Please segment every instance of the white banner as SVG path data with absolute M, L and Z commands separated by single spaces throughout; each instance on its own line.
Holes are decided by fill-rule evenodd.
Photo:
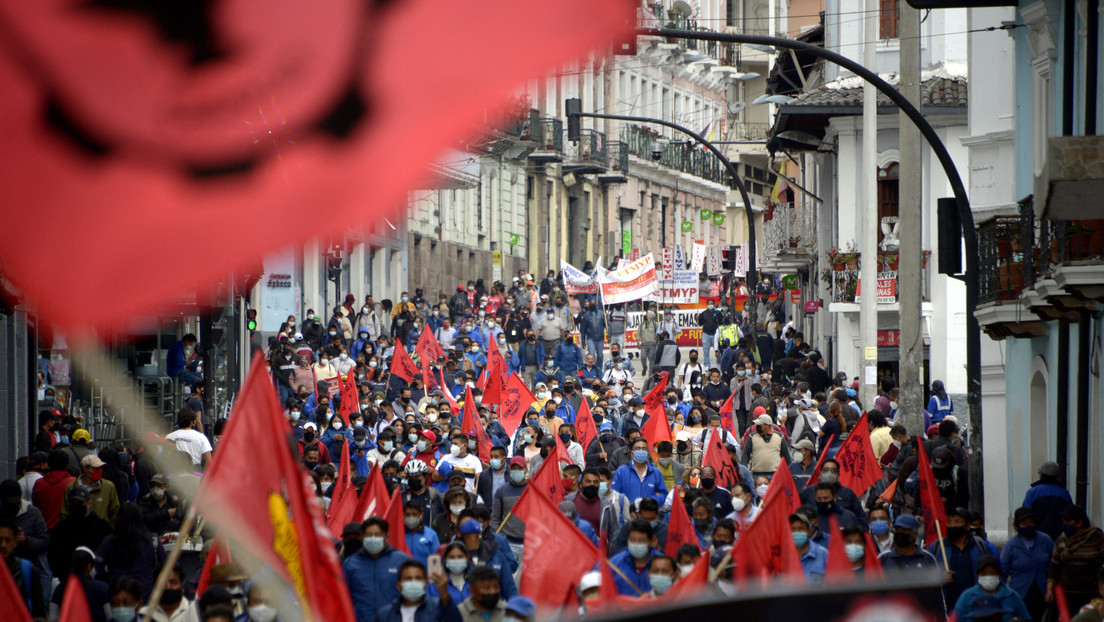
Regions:
M 673 246 L 674 256 L 674 270 L 687 270 L 685 248 L 680 244 Z
M 651 253 L 615 271 L 611 272 L 599 266 L 597 271 L 600 290 L 603 305 L 616 304 L 637 300 L 654 292 L 658 287 L 658 279 L 654 259 Z
M 720 245 L 709 245 L 706 260 L 706 273 L 711 276 L 718 275 L 722 272 L 723 256 L 723 250 L 724 246 Z
M 695 241 L 692 246 L 691 263 L 689 269 L 700 274 L 703 270 L 706 254 L 706 246 L 701 242 Z
M 565 291 L 568 294 L 593 294 L 598 293 L 597 274 L 597 270 L 593 273 L 589 275 L 573 266 L 565 261 L 561 260 L 561 271 L 563 276 Z M 601 266 L 601 257 L 596 264 Z
M 668 304 L 698 304 L 699 292 L 699 272 L 692 270 L 676 270 L 672 281 L 659 281 L 657 290 L 643 299 L 647 301 L 653 301 Z
M 675 271 L 674 260 L 674 250 L 670 247 L 664 247 L 661 251 L 661 261 L 659 269 L 659 280 L 669 280 L 673 279 L 674 269 Z

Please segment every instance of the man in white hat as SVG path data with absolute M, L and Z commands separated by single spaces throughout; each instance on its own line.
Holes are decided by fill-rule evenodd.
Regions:
M 78 486 L 82 486 L 87 490 L 91 505 L 91 512 L 113 524 L 120 505 L 119 497 L 114 482 L 102 478 L 102 467 L 106 465 L 96 454 L 90 454 L 83 457 L 80 462 L 81 475 L 67 486 L 65 491 L 67 499 L 69 491 Z M 68 505 L 64 505 L 61 512 L 61 517 L 65 519 L 68 515 Z
M 765 475 L 772 476 L 782 461 L 791 462 L 789 442 L 774 430 L 774 423 L 769 414 L 761 414 L 753 422 L 756 428 L 755 433 L 750 436 L 743 449 L 742 462 L 748 464 L 754 476 Z

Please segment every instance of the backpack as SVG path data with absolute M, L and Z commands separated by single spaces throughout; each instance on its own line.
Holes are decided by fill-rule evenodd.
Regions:
M 793 444 L 803 439 L 808 439 L 816 448 L 818 444 L 818 437 L 811 427 L 811 424 L 806 413 L 802 410 L 801 415 L 804 421 L 803 431 L 799 437 L 793 441 Z

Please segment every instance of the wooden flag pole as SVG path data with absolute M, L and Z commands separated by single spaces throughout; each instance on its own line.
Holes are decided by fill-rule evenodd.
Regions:
M 638 596 L 643 596 L 643 592 L 633 584 L 633 582 L 618 568 L 607 558 L 603 558 L 603 559 L 611 570 L 612 570 L 616 573 L 636 592 Z
M 188 535 L 196 518 L 195 505 L 193 504 L 186 515 L 180 527 L 175 545 L 161 569 L 147 604 L 147 611 L 144 617 L 144 622 L 150 622 L 159 605 L 165 586 L 179 558 Z
M 506 515 L 504 516 L 502 521 L 500 525 L 494 533 L 499 534 L 506 524 L 509 519 L 512 515 L 512 512 L 508 511 Z
M 709 578 L 710 583 L 711 582 L 715 581 L 717 577 L 721 574 L 731 559 L 732 555 L 732 549 L 730 548 L 716 567 L 711 567 Z
M 940 523 L 936 518 L 935 523 L 938 539 L 940 549 L 945 568 L 945 570 L 949 572 L 949 565 L 942 534 L 941 529 Z

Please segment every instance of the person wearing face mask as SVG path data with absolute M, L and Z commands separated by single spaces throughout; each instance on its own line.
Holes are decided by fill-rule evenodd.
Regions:
M 1055 542 L 1047 581 L 1046 600 L 1051 603 L 1055 602 L 1054 589 L 1056 585 L 1061 585 L 1066 594 L 1071 613 L 1075 613 L 1085 604 L 1098 593 L 1097 586 L 1094 575 L 1104 562 L 1104 532 L 1092 524 L 1084 508 L 1077 505 L 1069 505 L 1062 512 L 1061 533 Z
M 438 463 L 437 470 L 433 476 L 434 481 L 446 481 L 446 473 L 441 473 L 442 469 L 448 472 L 457 471 L 464 474 L 465 480 L 464 487 L 467 492 L 475 493 L 475 480 L 483 470 L 482 464 L 476 456 L 470 454 L 468 437 L 457 429 L 450 438 L 452 444 L 449 448 L 449 455 L 444 456 Z
M 651 416 L 645 409 L 643 400 L 638 397 L 632 397 L 628 403 L 628 415 L 623 419 L 621 432 L 622 436 L 627 436 L 630 429 L 642 429 L 645 424 Z
M 445 573 L 427 577 L 426 566 L 415 560 L 408 560 L 399 565 L 397 586 L 400 596 L 392 603 L 388 603 L 372 620 L 382 622 L 432 622 L 459 621 L 461 617 L 455 599 L 449 592 L 449 581 Z M 440 596 L 430 595 L 431 592 Z
M 657 468 L 662 475 L 666 486 L 668 490 L 672 490 L 677 482 L 681 482 L 686 467 L 673 459 L 674 445 L 669 441 L 660 441 L 656 446 L 657 459 L 656 460 Z
M 647 520 L 637 518 L 626 525 L 627 537 L 625 550 L 615 554 L 609 559 L 609 563 L 621 572 L 614 572 L 614 579 L 618 593 L 624 596 L 639 596 L 648 592 L 651 588 L 649 581 L 649 567 L 653 558 L 661 554 L 656 548 L 657 544 L 653 527 Z
M 773 421 L 769 414 L 761 414 L 754 422 L 757 431 L 749 436 L 743 447 L 742 462 L 748 466 L 754 475 L 762 475 L 771 476 L 777 469 L 779 464 L 784 460 L 788 464 L 792 461 L 789 443 L 780 432 L 775 430 Z
M 957 603 L 960 595 L 975 584 L 977 580 L 976 570 L 978 561 L 981 557 L 988 554 L 987 548 L 982 540 L 969 532 L 968 526 L 969 510 L 957 507 L 947 508 L 947 518 L 942 547 L 935 536 L 931 538 L 927 551 L 934 556 L 945 550 L 950 570 L 953 576 L 952 580 L 943 586 L 944 599 L 948 604 Z
M 524 540 L 524 523 L 511 513 L 514 505 L 528 484 L 528 463 L 524 457 L 516 455 L 508 462 L 508 480 L 494 493 L 491 508 L 490 528 L 492 532 L 499 532 L 506 537 L 515 556 L 518 560 L 522 559 L 522 547 Z M 504 520 L 506 524 L 502 526 Z
M 143 603 L 140 586 L 134 580 L 128 577 L 121 577 L 110 584 L 108 591 L 108 600 L 111 622 L 131 622 L 138 619 L 138 612 Z
M 815 467 L 816 457 L 814 446 L 812 442 L 807 438 L 802 438 L 793 445 L 793 449 L 799 453 L 801 459 L 791 462 L 789 467 L 795 483 L 796 489 L 800 491 L 804 489 Z
M 613 489 L 633 500 L 643 497 L 650 497 L 661 503 L 665 500 L 668 490 L 662 474 L 650 461 L 650 454 L 647 440 L 641 437 L 636 439 L 632 445 L 632 460 L 630 464 L 620 466 L 616 471 L 612 485 Z
M 326 446 L 330 456 L 341 456 L 341 444 L 346 441 L 352 443 L 353 439 L 352 432 L 352 428 L 346 424 L 343 416 L 339 414 L 334 414 L 325 425 L 325 429 L 322 434 L 320 439 L 322 444 Z
M 695 446 L 692 441 L 692 433 L 686 430 L 681 430 L 675 434 L 674 454 L 673 455 L 677 463 L 686 468 L 700 467 L 703 456 L 702 450 Z
M 1051 558 L 1054 548 L 1054 542 L 1048 535 L 1038 530 L 1036 514 L 1032 508 L 1026 506 L 1017 509 L 1013 515 L 1016 534 L 1009 539 L 1001 552 L 1001 567 L 1008 573 L 1008 586 L 1017 592 L 1024 602 L 1033 620 L 1041 620 L 1045 607 L 1044 597 Z
M 934 568 L 941 565 L 932 554 L 919 547 L 917 543 L 918 532 L 921 526 L 917 518 L 911 515 L 899 515 L 893 523 L 893 550 L 880 554 L 879 559 L 888 578 L 897 573 L 901 573 L 916 569 Z
M 996 556 L 987 554 L 980 557 L 976 564 L 977 582 L 962 593 L 953 606 L 956 617 L 960 620 L 973 620 L 985 617 L 983 611 L 979 612 L 980 605 L 986 605 L 995 601 L 1003 612 L 1002 620 L 1023 619 L 1038 619 L 1031 616 L 1024 602 L 1014 590 L 1001 582 L 1001 562 Z
M 588 467 L 582 473 L 578 491 L 565 496 L 565 503 L 572 503 L 578 518 L 590 525 L 600 534 L 605 534 L 607 541 L 611 541 L 620 527 L 611 498 L 601 496 L 601 477 L 598 469 L 594 467 Z
M 335 383 L 338 378 L 338 374 L 337 370 L 331 362 L 333 357 L 337 355 L 336 351 L 328 348 L 321 351 L 319 357 L 319 362 L 313 366 L 314 376 L 317 382 L 326 382 L 326 389 L 325 393 L 332 396 L 331 385 Z
M 834 515 L 840 527 L 860 527 L 859 521 L 854 513 L 840 506 L 836 501 L 836 489 L 834 485 L 826 482 L 818 482 L 815 486 L 815 498 L 817 518 L 817 525 L 830 526 L 830 516 Z M 833 537 L 831 530 L 824 530 L 827 538 Z
M 157 535 L 177 531 L 184 515 L 179 508 L 179 500 L 175 495 L 169 494 L 169 482 L 167 476 L 160 474 L 156 474 L 150 480 L 149 493 L 138 499 L 137 503 L 142 513 L 146 526 Z
M 858 520 L 860 527 L 866 528 L 866 513 L 856 494 L 849 488 L 839 483 L 839 462 L 834 458 L 827 458 L 822 462 L 819 483 L 826 483 L 831 485 L 835 492 L 835 504 L 841 508 L 850 511 Z M 808 485 L 799 491 L 801 503 L 815 506 L 816 500 L 816 485 Z
M 430 554 L 434 553 L 440 545 L 440 541 L 436 532 L 428 527 L 423 519 L 424 506 L 416 499 L 410 499 L 404 505 L 404 522 L 406 545 L 413 559 L 424 563 Z
M 67 495 L 78 486 L 86 489 L 91 501 L 91 511 L 110 522 L 114 521 L 120 506 L 120 502 L 116 487 L 113 482 L 102 477 L 105 464 L 96 454 L 90 454 L 81 459 L 80 466 L 82 473 L 79 477 L 68 484 L 65 493 Z M 68 515 L 69 505 L 62 508 L 61 516 L 63 520 Z
M 70 561 L 73 550 L 80 546 L 86 547 L 93 551 L 98 549 L 105 538 L 112 533 L 112 524 L 90 510 L 91 500 L 88 490 L 82 486 L 78 486 L 67 493 L 67 516 L 58 521 L 50 533 L 47 555 L 47 560 L 52 574 L 64 583 L 70 571 Z M 13 547 L 17 543 L 13 539 Z
M 95 554 L 90 548 L 81 546 L 73 551 L 71 559 L 72 574 L 77 577 L 83 590 L 93 620 L 105 621 L 104 612 L 108 606 L 108 584 L 94 577 Z M 63 582 L 55 589 L 48 603 L 48 613 L 45 617 L 49 620 L 58 620 L 67 584 Z M 174 586 L 180 588 L 180 575 L 179 568 L 175 568 L 166 584 L 166 593 Z M 185 598 L 182 606 L 178 602 L 175 607 L 166 604 L 164 608 L 171 612 L 186 609 L 187 603 Z M 167 615 L 153 618 L 159 622 L 165 622 Z M 183 616 L 177 616 L 173 622 L 178 622 Z
M 312 422 L 306 422 L 302 428 L 302 438 L 297 442 L 301 459 L 305 457 L 307 447 L 313 447 L 317 449 L 318 453 L 317 464 L 329 464 L 334 462 L 333 458 L 327 446 L 323 443 L 321 443 L 317 432 L 317 425 Z
M 376 615 L 384 605 L 394 602 L 400 597 L 399 584 L 394 581 L 401 565 L 410 559 L 407 555 L 390 547 L 388 538 L 389 526 L 387 521 L 377 515 L 364 520 L 363 549 L 342 563 L 345 578 L 354 607 L 358 622 L 367 622 L 376 619 Z
M 392 428 L 386 428 L 377 436 L 377 445 L 367 453 L 367 458 L 370 465 L 378 464 L 382 464 L 390 460 L 393 460 L 401 464 L 405 462 L 406 456 L 403 451 L 399 448 L 396 435 Z
M 598 435 L 586 450 L 584 461 L 587 466 L 601 467 L 611 464 L 612 455 L 617 451 L 625 446 L 624 440 L 614 434 L 614 426 L 607 421 L 603 421 L 598 428 Z
M 814 587 L 823 587 L 828 554 L 826 549 L 811 540 L 812 525 L 810 519 L 801 513 L 790 514 L 789 521 L 792 535 L 805 576 L 808 585 Z
M 869 530 L 873 541 L 877 548 L 875 552 L 879 555 L 893 549 L 893 535 L 891 530 L 890 518 L 887 507 L 878 507 L 871 509 L 868 515 Z M 1042 592 L 1040 590 L 1040 601 Z
M 747 527 L 759 514 L 760 508 L 753 503 L 753 495 L 751 490 L 743 483 L 736 483 L 731 490 L 731 500 L 733 511 L 725 517 L 732 520 L 740 527 L 741 530 Z

